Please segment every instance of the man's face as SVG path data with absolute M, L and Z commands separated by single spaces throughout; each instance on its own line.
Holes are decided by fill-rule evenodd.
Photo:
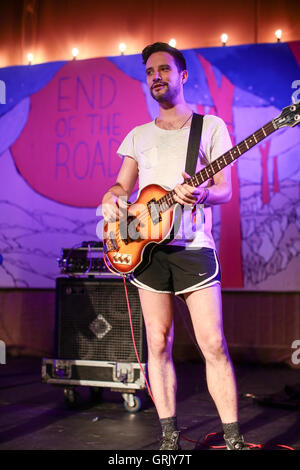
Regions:
M 182 82 L 183 72 L 179 72 L 174 58 L 168 52 L 154 52 L 148 59 L 146 63 L 146 71 L 147 81 L 152 97 L 159 102 L 163 102 L 174 103 L 182 91 L 183 80 Z

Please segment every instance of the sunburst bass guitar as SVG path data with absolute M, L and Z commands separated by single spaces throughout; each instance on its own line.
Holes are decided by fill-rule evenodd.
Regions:
M 128 206 L 125 216 L 115 222 L 105 222 L 103 228 L 103 248 L 105 260 L 110 270 L 119 275 L 127 276 L 140 266 L 144 266 L 150 259 L 151 248 L 158 244 L 168 241 L 174 227 L 176 208 L 180 205 L 174 201 L 175 190 L 168 191 L 159 185 L 151 184 L 142 189 L 136 201 Z M 197 187 L 201 185 L 239 157 L 278 129 L 285 127 L 293 127 L 300 123 L 300 102 L 284 108 L 279 116 L 275 118 L 225 153 L 219 157 L 213 162 L 185 181 L 187 184 Z

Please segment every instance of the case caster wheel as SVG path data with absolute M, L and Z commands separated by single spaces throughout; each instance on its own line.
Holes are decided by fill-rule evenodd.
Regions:
M 122 394 L 122 395 L 124 399 L 124 406 L 127 411 L 131 413 L 135 413 L 139 411 L 141 408 L 141 402 L 140 398 L 132 394 Z
M 77 393 L 73 387 L 66 387 L 64 390 L 64 396 L 66 405 L 70 408 L 74 408 L 78 405 L 79 397 L 78 393 Z

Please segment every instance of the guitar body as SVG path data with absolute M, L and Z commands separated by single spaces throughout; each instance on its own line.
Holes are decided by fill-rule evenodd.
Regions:
M 104 224 L 103 235 L 104 253 L 112 269 L 121 274 L 126 275 L 132 272 L 143 263 L 150 261 L 148 249 L 169 239 L 171 235 L 175 220 L 176 206 L 172 207 L 163 213 L 159 213 L 159 221 L 154 217 L 151 216 L 150 200 L 153 204 L 154 209 L 156 205 L 155 202 L 167 194 L 167 190 L 158 185 L 149 185 L 142 189 L 136 201 L 128 207 L 126 216 L 119 220 L 112 222 L 108 222 Z M 147 259 L 144 260 L 144 252 L 147 247 Z

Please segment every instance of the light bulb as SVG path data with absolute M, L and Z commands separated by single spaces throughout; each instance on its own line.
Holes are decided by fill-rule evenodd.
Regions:
M 220 38 L 221 38 L 221 43 L 222 41 L 223 46 L 225 46 L 228 40 L 228 35 L 225 33 L 223 33 Z
M 78 48 L 74 47 L 72 50 L 72 53 L 73 59 L 77 59 L 75 58 L 77 57 L 79 52 Z
M 29 53 L 27 54 L 28 64 L 31 65 L 34 57 L 35 56 L 31 53 Z
M 119 45 L 119 49 L 122 55 L 123 53 L 124 55 L 124 53 L 126 49 L 126 44 L 124 43 L 120 43 Z
M 171 40 L 170 38 L 169 44 L 170 46 L 175 48 L 176 46 L 176 39 L 172 38 Z
M 282 31 L 283 30 L 279 29 L 277 30 L 276 30 L 274 34 L 275 34 L 275 38 L 276 37 L 278 42 L 280 42 L 282 35 Z

